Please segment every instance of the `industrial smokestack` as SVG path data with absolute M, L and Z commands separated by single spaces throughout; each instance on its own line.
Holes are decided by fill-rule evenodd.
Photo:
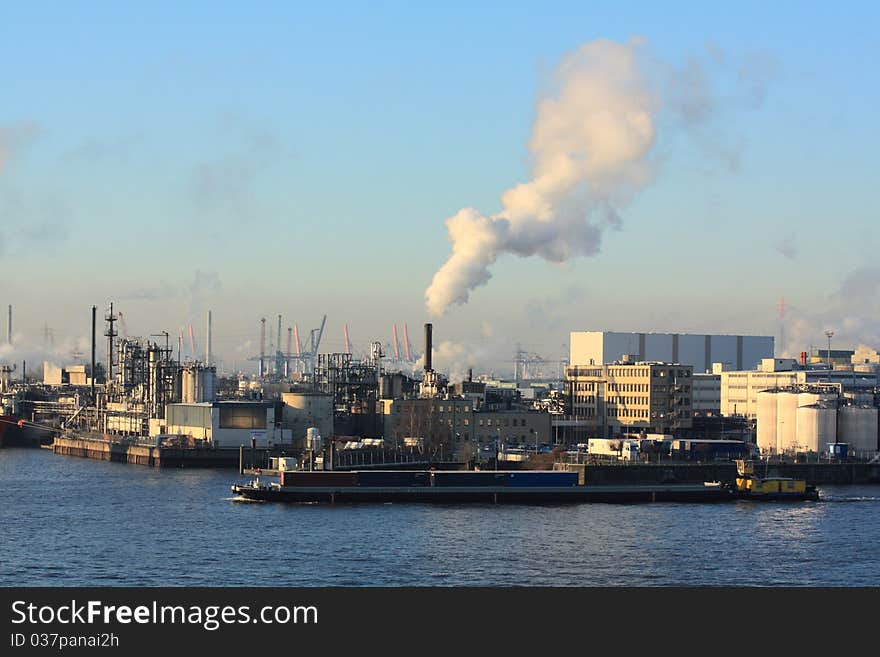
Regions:
M 425 339 L 424 369 L 426 372 L 432 370 L 432 323 L 427 323 L 424 325 Z
M 12 307 L 11 303 L 8 307 L 7 335 L 7 344 L 12 344 Z
M 276 347 L 276 351 L 280 352 L 281 350 L 282 323 L 282 315 L 280 314 L 278 315 L 277 332 Z
M 287 346 L 285 356 L 285 367 L 284 376 L 289 378 L 290 374 L 290 370 L 292 347 L 292 327 L 288 327 L 287 332 Z
M 259 377 L 262 378 L 265 373 L 265 352 L 266 330 L 266 318 L 261 318 L 261 330 L 260 345 L 259 368 Z
M 92 311 L 91 340 L 91 396 L 92 402 L 94 405 L 96 399 L 95 392 L 96 364 L 96 312 L 97 308 L 93 304 Z
M 210 366 L 212 359 L 212 311 L 208 309 L 207 314 L 207 325 L 206 354 L 206 366 Z

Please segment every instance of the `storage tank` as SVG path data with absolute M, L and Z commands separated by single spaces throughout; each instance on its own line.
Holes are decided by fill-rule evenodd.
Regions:
M 213 368 L 204 368 L 200 370 L 201 384 L 201 393 L 199 401 L 202 402 L 212 402 L 216 400 L 216 370 Z
M 827 444 L 835 442 L 837 426 L 837 409 L 833 406 L 817 404 L 797 408 L 796 414 L 797 418 L 797 432 L 796 441 L 787 448 L 797 452 L 813 452 L 826 451 Z
M 798 406 L 807 406 L 823 402 L 832 402 L 837 400 L 839 396 L 837 390 L 827 390 L 829 391 L 811 392 L 802 392 L 798 394 Z
M 778 393 L 774 391 L 762 391 L 757 393 L 757 445 L 762 452 L 770 452 L 774 453 L 778 452 L 777 437 L 777 397 Z
M 776 393 L 777 403 L 777 451 L 781 453 L 793 447 L 797 440 L 797 425 L 798 393 L 788 392 L 780 392 Z
M 182 383 L 182 399 L 183 403 L 197 403 L 197 382 L 195 372 L 190 368 L 186 368 L 181 371 Z
M 308 427 L 306 434 L 306 448 L 312 450 L 319 451 L 323 448 L 322 439 L 320 435 L 318 427 Z
M 878 409 L 870 406 L 846 406 L 839 409 L 838 424 L 838 441 L 848 443 L 850 454 L 854 456 L 864 456 L 873 455 L 878 449 Z

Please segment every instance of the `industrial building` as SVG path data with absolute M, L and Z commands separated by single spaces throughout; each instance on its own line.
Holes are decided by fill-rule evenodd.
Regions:
M 692 383 L 692 399 L 694 416 L 711 417 L 721 415 L 721 373 L 724 369 L 720 363 L 714 363 L 712 372 L 694 373 Z
M 610 438 L 615 435 L 641 431 L 664 434 L 673 434 L 680 429 L 688 429 L 693 425 L 692 394 L 693 368 L 687 365 L 652 362 L 624 362 L 598 366 L 568 366 L 565 371 L 565 381 L 568 404 L 567 413 L 577 423 L 574 428 L 577 440 L 593 437 Z
M 467 398 L 417 398 L 418 399 L 383 400 L 386 440 L 395 443 L 409 437 L 422 438 L 428 443 L 448 443 L 459 444 L 463 442 L 490 444 L 496 442 L 522 444 L 547 443 L 551 441 L 551 420 L 549 412 L 521 409 L 501 410 L 484 410 L 476 407 L 474 400 Z
M 721 372 L 721 413 L 725 416 L 740 416 L 756 420 L 758 409 L 758 394 L 764 390 L 798 385 L 819 384 L 837 384 L 843 392 L 869 391 L 878 386 L 878 372 L 870 367 L 852 366 L 848 369 L 838 369 L 830 370 L 824 367 L 816 368 L 805 366 L 794 359 L 769 358 L 763 360 L 759 368 L 755 370 Z
M 206 445 L 215 448 L 227 448 L 243 446 L 272 447 L 292 444 L 292 431 L 282 427 L 278 404 L 274 402 L 250 401 L 224 401 L 218 402 L 169 404 L 165 406 L 165 424 L 151 423 L 151 436 L 172 435 L 187 436 L 197 441 L 204 441 Z
M 859 458 L 872 458 L 878 451 L 878 409 L 873 402 L 873 395 L 861 395 L 859 399 L 845 398 L 837 384 L 820 385 L 799 385 L 762 391 L 758 393 L 757 428 L 757 445 L 763 453 L 772 454 L 820 453 L 828 451 L 828 446 L 834 443 L 847 443 L 849 455 Z
M 774 338 L 769 336 L 716 335 L 700 334 L 615 332 L 607 331 L 575 331 L 570 333 L 570 365 L 601 365 L 619 361 L 628 356 L 631 361 L 676 363 L 690 366 L 694 372 L 709 372 L 716 361 L 729 364 L 730 369 L 743 370 L 757 367 L 763 358 L 774 358 Z

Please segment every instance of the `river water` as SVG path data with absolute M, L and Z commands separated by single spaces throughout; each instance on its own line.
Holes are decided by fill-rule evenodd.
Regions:
M 717 504 L 589 504 L 552 506 L 298 505 L 234 501 L 229 484 L 242 479 L 232 470 L 165 470 L 52 455 L 48 450 L 0 448 L 0 586 L 198 586 L 398 586 L 503 585 L 602 586 L 743 585 L 880 586 L 880 486 L 822 486 L 823 501 L 778 503 L 741 501 Z

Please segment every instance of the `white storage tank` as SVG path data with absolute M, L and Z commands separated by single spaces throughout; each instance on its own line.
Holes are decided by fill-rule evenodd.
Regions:
M 797 435 L 795 441 L 788 449 L 797 452 L 825 452 L 827 444 L 835 442 L 837 426 L 837 411 L 834 406 L 818 404 L 798 408 L 796 412 L 797 416 Z
M 878 449 L 878 409 L 870 406 L 845 406 L 839 410 L 838 425 L 838 441 L 848 443 L 849 453 L 854 456 L 872 456 Z
M 798 393 L 790 392 L 776 392 L 777 404 L 777 451 L 781 453 L 793 448 L 797 441 L 797 425 Z
M 769 452 L 774 453 L 778 452 L 777 437 L 777 397 L 778 393 L 774 391 L 762 391 L 757 393 L 757 445 L 762 452 Z
M 319 451 L 323 448 L 322 439 L 320 435 L 318 427 L 308 427 L 306 434 L 306 448 L 312 450 Z

